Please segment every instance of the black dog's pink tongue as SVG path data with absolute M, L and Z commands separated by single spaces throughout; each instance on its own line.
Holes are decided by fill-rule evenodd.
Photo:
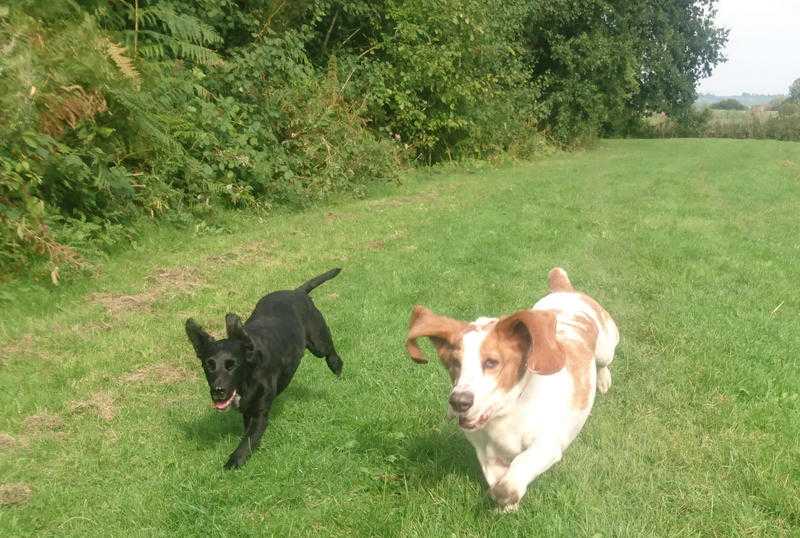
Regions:
M 218 410 L 225 410 L 229 407 L 236 395 L 236 391 L 234 390 L 230 397 L 227 400 L 219 402 L 212 402 L 212 406 Z

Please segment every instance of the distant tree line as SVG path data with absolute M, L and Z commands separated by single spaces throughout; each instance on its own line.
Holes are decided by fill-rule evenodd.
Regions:
M 696 108 L 689 116 L 690 121 L 679 122 L 665 115 L 653 115 L 640 125 L 634 135 L 642 137 L 694 137 L 770 139 L 790 141 L 800 141 L 800 78 L 791 85 L 787 96 L 775 99 L 764 107 L 749 108 L 735 99 L 724 99 L 709 106 Z M 727 114 L 713 113 L 714 110 L 743 112 L 736 114 Z
M 746 110 L 749 108 L 737 100 L 733 98 L 727 98 L 729 99 L 724 99 L 715 103 L 711 104 L 709 108 L 719 110 Z

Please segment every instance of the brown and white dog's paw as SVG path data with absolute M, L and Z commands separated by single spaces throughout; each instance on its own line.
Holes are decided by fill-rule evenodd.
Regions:
M 516 503 L 503 506 L 497 506 L 494 512 L 502 514 L 509 513 L 513 513 L 517 512 L 519 507 L 519 503 Z
M 517 510 L 520 501 L 526 490 L 520 488 L 510 480 L 503 478 L 490 489 L 490 494 L 497 504 L 498 511 L 503 512 L 513 512 Z

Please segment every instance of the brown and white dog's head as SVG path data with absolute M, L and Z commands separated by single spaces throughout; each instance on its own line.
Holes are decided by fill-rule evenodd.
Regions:
M 450 374 L 453 384 L 449 399 L 450 408 L 459 417 L 459 426 L 465 430 L 479 430 L 494 416 L 502 415 L 507 407 L 519 397 L 527 370 L 542 375 L 553 374 L 563 368 L 565 361 L 564 351 L 555 336 L 556 320 L 553 312 L 522 310 L 503 318 L 482 318 L 470 323 L 435 314 L 421 305 L 416 305 L 412 311 L 405 349 L 416 363 L 428 363 L 417 343 L 419 337 L 428 337 L 435 348 L 441 361 Z

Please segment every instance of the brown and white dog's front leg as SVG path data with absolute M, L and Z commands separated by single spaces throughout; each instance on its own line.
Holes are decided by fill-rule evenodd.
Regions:
M 497 484 L 500 479 L 504 477 L 510 466 L 506 462 L 499 458 L 488 456 L 485 450 L 477 450 L 477 455 L 486 481 L 490 489 L 490 490 Z
M 491 487 L 490 493 L 500 509 L 505 512 L 516 511 L 519 502 L 526 492 L 528 485 L 540 475 L 561 459 L 562 451 L 560 447 L 554 444 L 540 442 L 532 445 L 527 449 L 516 456 L 510 465 L 507 471 L 499 481 Z

